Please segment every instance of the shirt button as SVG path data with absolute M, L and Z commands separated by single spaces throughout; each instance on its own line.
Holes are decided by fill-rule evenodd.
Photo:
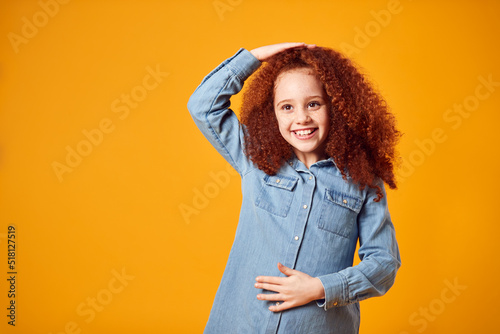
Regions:
M 280 183 L 280 179 L 278 179 L 277 178 L 276 183 Z
M 347 200 L 345 198 L 343 201 L 344 204 L 347 204 Z
M 300 237 L 296 236 L 295 235 L 294 240 L 298 240 L 299 238 Z
M 306 209 L 307 209 L 307 205 L 303 205 L 303 208 Z
M 310 180 L 314 177 L 311 176 L 309 176 L 309 180 Z

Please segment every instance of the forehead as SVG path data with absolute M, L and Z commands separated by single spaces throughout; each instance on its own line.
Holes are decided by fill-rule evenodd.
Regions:
M 316 75 L 315 71 L 311 68 L 305 67 L 298 67 L 300 68 L 295 68 L 287 70 L 282 71 L 277 77 L 275 83 L 277 84 L 285 78 L 292 76 L 300 76 L 307 75 L 316 76 Z
M 287 70 L 280 73 L 276 79 L 274 87 L 275 94 L 278 95 L 289 93 L 315 91 L 316 93 L 323 92 L 323 85 L 317 76 L 315 71 L 310 68 L 294 68 L 296 69 Z

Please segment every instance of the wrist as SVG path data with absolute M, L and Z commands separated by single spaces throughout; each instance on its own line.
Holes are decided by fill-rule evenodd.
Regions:
M 257 60 L 262 61 L 260 58 L 260 56 L 257 49 L 257 52 L 255 51 L 256 49 L 254 49 L 249 51 Z
M 324 299 L 325 297 L 325 290 L 323 285 L 321 281 L 318 277 L 314 277 L 314 300 Z

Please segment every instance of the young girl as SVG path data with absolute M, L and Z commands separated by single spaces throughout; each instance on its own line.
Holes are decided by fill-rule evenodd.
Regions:
M 241 49 L 206 76 L 191 97 L 188 108 L 198 127 L 217 150 L 238 172 L 242 179 L 243 198 L 239 222 L 230 255 L 204 333 L 358 333 L 360 317 L 359 301 L 384 294 L 393 284 L 401 261 L 393 225 L 388 211 L 384 182 L 393 189 L 396 185 L 393 170 L 396 143 L 400 134 L 395 127 L 395 121 L 383 101 L 350 62 L 336 51 L 302 43 L 285 43 L 249 50 Z M 259 68 L 244 95 L 240 123 L 230 107 L 230 97 L 241 90 L 244 82 Z M 352 266 L 358 239 L 360 264 Z

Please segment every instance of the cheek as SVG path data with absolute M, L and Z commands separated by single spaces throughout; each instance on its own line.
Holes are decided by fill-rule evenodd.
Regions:
M 287 120 L 282 117 L 275 116 L 278 123 L 279 130 L 283 137 L 284 136 L 286 135 L 284 134 L 288 132 L 288 125 L 289 127 Z
M 319 120 L 318 120 L 320 125 L 321 124 L 325 131 L 328 132 L 330 127 L 330 118 L 327 112 L 325 111 L 321 116 Z
M 280 125 L 279 127 L 279 131 L 281 135 L 284 139 L 287 139 L 287 135 L 288 131 Z

